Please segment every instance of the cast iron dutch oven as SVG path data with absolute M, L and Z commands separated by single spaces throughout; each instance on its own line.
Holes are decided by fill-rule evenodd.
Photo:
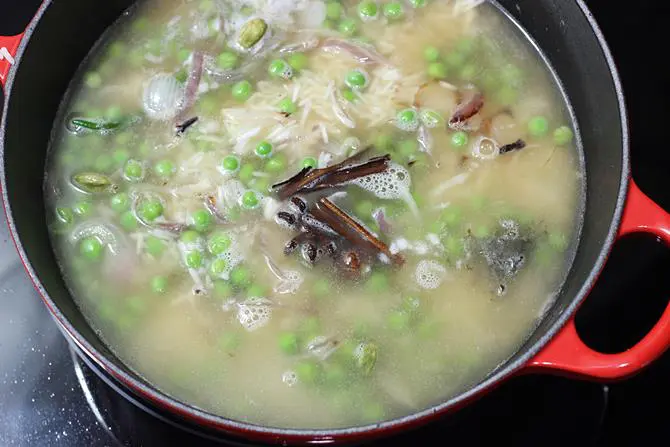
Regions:
M 76 69 L 101 35 L 135 0 L 46 0 L 23 35 L 0 38 L 0 83 L 4 84 L 6 98 L 0 131 L 2 197 L 12 236 L 28 273 L 63 333 L 103 371 L 138 401 L 186 422 L 215 433 L 236 435 L 257 441 L 314 443 L 353 442 L 404 430 L 461 407 L 511 376 L 527 372 L 549 371 L 604 380 L 625 379 L 661 355 L 670 343 L 670 306 L 666 309 L 660 320 L 638 344 L 626 352 L 614 355 L 595 352 L 581 341 L 575 328 L 574 314 L 593 286 L 617 238 L 633 232 L 649 232 L 670 244 L 670 216 L 642 193 L 630 177 L 628 128 L 622 89 L 609 50 L 593 18 L 581 0 L 499 0 L 501 6 L 528 32 L 550 61 L 570 98 L 581 136 L 587 182 L 586 203 L 581 239 L 572 267 L 556 301 L 542 322 L 518 352 L 481 382 L 460 395 L 431 408 L 400 419 L 369 426 L 338 430 L 279 430 L 231 421 L 205 412 L 163 394 L 131 371 L 103 344 L 86 322 L 64 284 L 49 241 L 42 193 L 46 152 L 57 108 Z

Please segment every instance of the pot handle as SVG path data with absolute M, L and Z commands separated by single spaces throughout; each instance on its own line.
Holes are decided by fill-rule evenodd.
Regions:
M 22 33 L 17 35 L 8 37 L 0 36 L 0 86 L 4 87 L 8 75 L 11 68 L 15 63 L 15 56 L 24 34 Z
M 602 354 L 588 347 L 578 335 L 573 317 L 551 342 L 529 362 L 528 366 L 532 369 L 548 369 L 576 376 L 606 380 L 622 379 L 634 374 L 661 356 L 670 345 L 670 302 L 659 320 L 643 339 L 627 351 L 616 354 Z M 633 233 L 651 233 L 670 246 L 670 215 L 645 195 L 631 179 L 622 221 L 617 238 Z

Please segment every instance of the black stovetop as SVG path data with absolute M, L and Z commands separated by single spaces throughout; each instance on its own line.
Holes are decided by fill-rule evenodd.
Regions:
M 116 446 L 211 445 L 204 441 L 152 417 L 120 397 L 72 353 L 26 277 L 8 235 L 4 219 L 0 212 L 0 403 L 0 446 Z M 670 351 L 652 366 L 627 382 L 605 385 L 540 375 L 514 378 L 464 410 L 418 430 L 382 441 L 396 445 L 441 441 L 455 445 L 487 445 L 503 440 L 516 446 L 591 446 L 663 444 L 670 434 L 668 403 L 670 399 Z M 641 188 L 666 209 L 670 209 L 670 189 L 667 177 L 670 155 L 662 125 L 670 116 L 662 98 L 670 98 L 670 71 L 659 62 L 664 57 L 662 53 L 670 6 L 659 0 L 638 0 L 634 3 L 587 0 L 609 41 L 622 76 L 631 117 L 633 174 Z M 585 341 L 602 352 L 616 352 L 628 348 L 648 330 L 665 307 L 670 296 L 670 251 L 648 237 L 632 237 L 617 244 L 600 282 L 578 315 L 578 327 Z M 40 0 L 0 0 L 0 35 L 12 35 L 21 32 Z

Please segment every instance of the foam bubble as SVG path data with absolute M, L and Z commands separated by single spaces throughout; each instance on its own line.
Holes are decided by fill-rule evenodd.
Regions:
M 252 298 L 242 303 L 238 304 L 237 318 L 241 325 L 249 332 L 254 331 L 264 326 L 269 322 L 272 313 L 272 309 L 268 300 L 264 298 Z
M 239 242 L 238 238 L 233 234 L 230 235 L 231 243 L 229 249 L 225 252 L 219 255 L 218 258 L 226 260 L 226 267 L 222 273 L 216 276 L 221 279 L 228 280 L 230 276 L 230 272 L 238 265 L 244 260 L 244 258 Z
M 447 272 L 445 267 L 437 262 L 430 260 L 421 260 L 417 266 L 415 273 L 415 278 L 417 283 L 421 288 L 428 289 L 435 289 L 439 287 L 445 278 Z
M 397 164 L 391 163 L 386 171 L 369 175 L 353 180 L 352 183 L 372 193 L 376 196 L 382 199 L 401 199 L 405 200 L 409 193 L 411 182 L 411 175 L 405 168 Z
M 297 375 L 295 371 L 289 371 L 291 370 L 284 372 L 282 375 L 282 382 L 286 384 L 287 386 L 292 387 L 297 384 L 298 380 L 298 379 Z

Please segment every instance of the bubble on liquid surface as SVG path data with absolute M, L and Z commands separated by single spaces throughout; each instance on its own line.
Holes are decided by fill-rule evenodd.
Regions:
M 241 325 L 249 332 L 254 331 L 264 326 L 269 322 L 272 313 L 272 309 L 268 300 L 264 298 L 252 298 L 238 304 L 237 318 Z
M 445 267 L 436 261 L 428 260 L 421 260 L 417 266 L 415 273 L 415 278 L 417 283 L 421 288 L 428 289 L 435 289 L 439 287 L 445 278 L 447 272 Z
M 353 180 L 352 183 L 372 193 L 376 196 L 382 199 L 405 199 L 410 195 L 411 177 L 410 173 L 403 167 L 394 163 L 390 163 L 388 169 L 383 172 L 373 174 Z

